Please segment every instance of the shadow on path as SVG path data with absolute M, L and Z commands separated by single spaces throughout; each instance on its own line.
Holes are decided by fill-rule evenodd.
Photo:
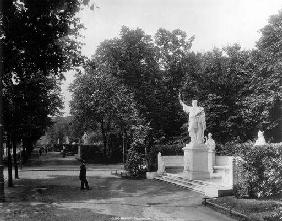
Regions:
M 201 205 L 202 196 L 197 193 L 175 186 L 165 183 L 152 180 L 145 180 L 124 179 L 111 175 L 110 170 L 121 165 L 86 165 L 92 169 L 87 172 L 89 184 L 92 189 L 88 191 L 80 191 L 79 171 L 75 170 L 55 170 L 62 167 L 61 161 L 72 163 L 69 165 L 63 165 L 63 167 L 79 168 L 79 165 L 74 158 L 66 160 L 56 153 L 48 155 L 32 161 L 36 163 L 20 172 L 21 179 L 15 181 L 15 188 L 8 188 L 7 197 L 7 202 L 0 204 L 0 220 L 87 220 L 123 220 L 119 217 L 123 217 L 126 220 L 143 220 L 170 221 L 203 220 L 215 221 L 232 220 L 221 215 Z M 31 170 L 38 167 L 40 164 L 41 171 Z M 54 171 L 48 170 L 50 167 L 55 168 Z

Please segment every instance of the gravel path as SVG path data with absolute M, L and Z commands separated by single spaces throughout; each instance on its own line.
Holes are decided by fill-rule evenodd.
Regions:
M 6 194 L 7 202 L 0 204 L 0 220 L 53 220 L 93 220 L 98 221 L 123 220 L 182 221 L 231 221 L 232 219 L 214 211 L 201 205 L 202 197 L 200 194 L 165 183 L 153 180 L 142 180 L 124 179 L 111 175 L 111 170 L 117 169 L 121 169 L 121 165 L 87 165 L 88 169 L 87 174 L 89 183 L 92 189 L 88 191 L 81 191 L 78 176 L 79 165 L 73 157 L 69 157 L 68 159 L 62 158 L 56 153 L 48 153 L 47 156 L 43 156 L 39 159 L 33 161 L 35 166 L 31 164 L 20 172 L 20 180 L 15 181 L 15 188 L 5 188 Z M 69 161 L 69 166 L 65 163 Z M 63 163 L 59 164 L 62 159 Z

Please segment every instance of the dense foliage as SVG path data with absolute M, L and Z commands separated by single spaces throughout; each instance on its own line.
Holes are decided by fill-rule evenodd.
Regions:
M 109 162 L 107 158 L 108 157 L 104 155 L 103 150 L 103 145 L 80 145 L 80 157 L 88 163 L 105 163 Z M 117 155 L 115 160 L 121 160 L 117 158 L 121 156 L 119 155 Z M 113 161 L 111 162 L 115 162 L 117 161 Z
M 142 154 L 137 150 L 135 148 L 131 148 L 128 152 L 127 160 L 125 165 L 125 169 L 128 171 L 130 176 L 135 177 L 145 177 L 145 173 L 147 170 L 146 163 L 144 159 L 144 154 Z
M 87 4 L 87 1 L 73 0 L 69 1 L 57 0 L 45 0 L 41 1 L 31 0 L 19 1 L 5 0 L 1 2 L 1 45 L 0 62 L 4 64 L 2 80 L 3 80 L 4 124 L 4 130 L 11 136 L 13 141 L 16 142 L 22 139 L 25 148 L 29 151 L 32 145 L 44 132 L 47 126 L 52 123 L 49 116 L 58 114 L 62 104 L 60 93 L 60 82 L 64 78 L 63 74 L 74 66 L 80 64 L 81 60 L 80 51 L 80 43 L 76 40 L 79 35 L 79 31 L 82 27 L 76 15 L 80 8 L 82 3 Z
M 75 118 L 74 123 L 80 131 L 82 136 L 83 131 L 93 130 L 91 131 L 99 130 L 102 135 L 104 146 L 104 154 L 110 156 L 114 147 L 122 144 L 109 145 L 112 143 L 112 139 L 118 138 L 120 141 L 123 140 L 123 145 L 127 146 L 128 142 L 132 143 L 143 143 L 149 129 L 148 125 L 146 125 L 136 106 L 136 103 L 133 98 L 133 94 L 122 84 L 122 82 L 111 74 L 111 69 L 103 66 L 93 70 L 93 63 L 89 62 L 85 68 L 85 73 L 78 73 L 77 77 L 71 87 L 73 94 L 73 100 L 71 103 L 72 113 Z
M 271 144 L 260 146 L 254 146 L 251 144 L 241 144 L 241 151 L 238 149 L 237 155 L 241 157 L 236 159 L 236 180 L 234 188 L 235 195 L 239 197 L 246 197 L 257 198 L 273 196 L 281 194 L 282 186 L 282 143 L 278 144 Z
M 100 130 L 103 135 L 104 148 L 105 152 L 111 152 L 110 141 L 113 138 L 127 150 L 131 147 L 131 155 L 146 155 L 154 148 L 156 143 L 165 143 L 184 133 L 182 128 L 186 128 L 187 117 L 182 110 L 178 100 L 178 94 L 181 93 L 185 103 L 189 105 L 193 99 L 199 99 L 199 105 L 205 107 L 207 126 L 207 133 L 212 132 L 218 146 L 234 141 L 239 142 L 253 141 L 259 129 L 265 131 L 267 141 L 277 142 L 281 140 L 281 91 L 281 31 L 282 11 L 269 19 L 269 24 L 262 29 L 262 35 L 255 49 L 246 51 L 241 49 L 240 45 L 236 44 L 221 49 L 217 48 L 209 52 L 196 54 L 190 51 L 194 39 L 193 35 L 190 39 L 185 32 L 178 30 L 168 31 L 164 29 L 159 29 L 154 37 L 148 35 L 140 29 L 132 30 L 126 27 L 122 28 L 119 37 L 102 42 L 93 56 L 87 63 L 82 71 L 77 74 L 77 78 L 71 88 L 73 95 L 71 109 L 77 123 L 78 133 L 82 134 L 84 130 Z M 133 148 L 141 145 L 142 152 Z
M 65 144 L 67 138 L 69 139 L 69 143 L 72 144 L 73 142 L 77 143 L 77 140 L 73 139 L 72 137 L 73 129 L 72 124 L 73 118 L 72 116 L 68 116 L 66 117 L 56 117 L 52 118 L 52 126 L 48 127 L 46 131 L 46 139 L 47 139 L 49 144 Z

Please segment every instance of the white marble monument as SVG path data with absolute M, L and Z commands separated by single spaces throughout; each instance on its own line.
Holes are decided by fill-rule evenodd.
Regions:
M 69 137 L 67 136 L 66 135 L 65 144 L 70 144 Z
M 204 144 L 204 132 L 206 128 L 205 116 L 204 107 L 197 107 L 197 100 L 192 100 L 192 106 L 187 106 L 181 99 L 179 94 L 179 100 L 184 112 L 189 114 L 188 131 L 192 141 L 183 148 L 184 154 L 184 169 L 183 173 L 187 178 L 192 180 L 197 179 L 201 179 L 210 178 L 210 171 L 208 161 L 208 149 L 206 144 Z
M 206 139 L 206 142 L 205 143 L 208 149 L 208 165 L 210 173 L 211 175 L 214 171 L 213 170 L 213 166 L 215 166 L 215 142 L 213 138 L 212 139 L 212 134 L 210 133 L 208 133 L 208 138 L 204 138 Z
M 255 143 L 254 145 L 256 146 L 261 145 L 265 145 L 266 143 L 264 136 L 264 132 L 259 130 L 258 133 L 258 138 Z
M 162 174 L 165 172 L 165 163 L 160 152 L 158 154 L 158 168 L 157 173 L 161 175 Z
M 82 143 L 85 145 L 89 144 L 89 137 L 87 133 L 85 131 L 84 134 L 82 137 Z

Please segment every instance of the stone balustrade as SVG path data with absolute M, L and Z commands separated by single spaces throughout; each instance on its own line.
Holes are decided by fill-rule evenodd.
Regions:
M 209 168 L 212 167 L 211 171 L 210 172 L 210 178 L 218 178 L 220 177 L 222 181 L 222 185 L 232 187 L 233 185 L 233 157 L 229 156 L 216 156 L 215 157 L 214 152 L 210 152 L 209 155 L 208 159 L 209 163 Z M 160 152 L 158 155 L 158 169 L 157 173 L 160 175 L 166 172 L 168 172 L 169 169 L 176 168 L 184 170 L 184 156 L 162 156 Z
M 182 156 L 162 156 L 160 152 L 158 155 L 158 174 L 163 174 L 166 170 L 166 168 L 183 168 L 184 162 L 184 157 Z
M 215 165 L 213 166 L 214 172 L 220 174 L 222 178 L 222 182 L 224 185 L 233 186 L 233 161 L 234 157 L 230 156 L 216 156 L 215 159 Z

